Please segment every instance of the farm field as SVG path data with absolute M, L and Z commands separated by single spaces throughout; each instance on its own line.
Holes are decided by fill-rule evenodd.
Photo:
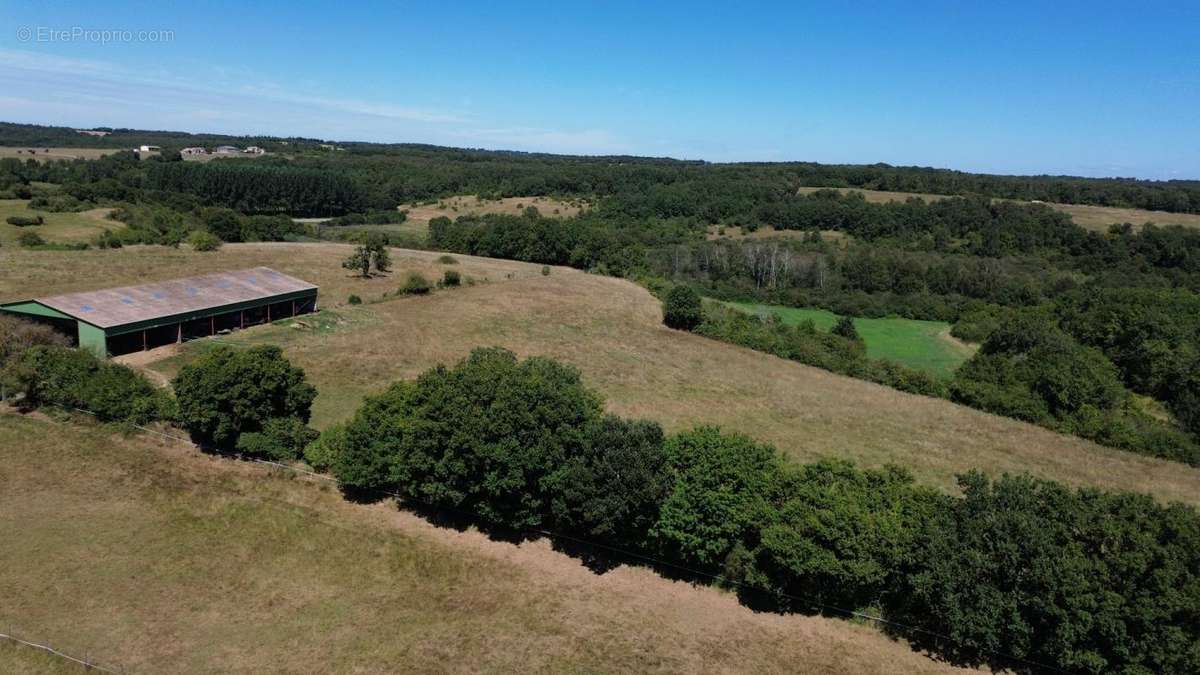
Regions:
M 546 355 L 578 366 L 587 384 L 606 396 L 609 410 L 618 414 L 655 419 L 672 431 L 712 422 L 771 443 L 798 460 L 837 455 L 871 466 L 893 463 L 910 468 L 918 480 L 953 493 L 956 474 L 976 467 L 995 474 L 1024 471 L 1069 483 L 1145 492 L 1161 499 L 1200 504 L 1200 469 L 1116 450 L 940 400 L 908 394 L 661 326 L 659 303 L 646 290 L 626 281 L 557 267 L 546 277 L 537 265 L 456 255 L 455 270 L 488 282 L 418 297 L 380 297 L 396 289 L 410 270 L 440 276 L 436 253 L 394 250 L 394 274 L 360 281 L 339 267 L 350 246 L 337 244 L 231 244 L 212 254 L 159 248 L 151 255 L 138 247 L 72 252 L 0 250 L 0 292 L 0 301 L 95 287 L 98 279 L 117 284 L 173 278 L 183 269 L 191 273 L 267 265 L 322 286 L 320 305 L 341 318 L 325 326 L 297 330 L 289 322 L 251 329 L 226 340 L 280 343 L 288 357 L 305 369 L 320 392 L 314 405 L 314 422 L 319 428 L 351 415 L 365 395 L 383 390 L 393 380 L 412 377 L 435 364 L 456 362 L 476 346 L 499 345 L 522 355 Z M 186 344 L 181 353 L 148 353 L 148 365 L 169 374 L 207 342 Z M 351 308 L 344 303 L 351 292 L 361 295 L 367 304 Z
M 0 146 L 0 158 L 16 157 L 23 160 L 33 158 L 39 161 L 56 160 L 95 159 L 120 151 L 118 149 L 104 148 L 83 148 L 61 147 L 27 146 Z M 32 155 L 29 150 L 36 150 Z
M 1130 223 L 1137 226 L 1150 222 L 1160 225 L 1176 224 L 1200 228 L 1200 214 L 1174 213 L 1139 209 L 1051 203 L 1047 202 L 1047 206 L 1071 215 L 1075 223 L 1085 228 L 1100 231 L 1107 231 L 1108 227 L 1115 223 Z M 869 203 L 884 203 L 894 201 L 903 201 L 911 197 L 918 197 L 928 201 L 946 199 L 946 195 L 856 189 L 837 189 L 843 192 L 860 192 Z M 800 194 L 809 194 L 823 188 L 801 187 L 796 191 Z
M 867 354 L 871 357 L 891 360 L 913 368 L 929 371 L 943 377 L 949 377 L 958 366 L 973 355 L 977 347 L 962 342 L 949 334 L 951 324 L 943 322 L 914 320 L 901 318 L 854 318 L 854 324 L 866 346 Z M 727 305 L 756 315 L 775 314 L 787 325 L 796 325 L 807 320 L 812 321 L 818 330 L 831 331 L 839 316 L 829 311 L 813 308 L 799 308 L 727 301 Z
M 5 199 L 0 201 L 0 246 L 16 246 L 20 234 L 27 231 L 35 232 L 48 242 L 85 242 L 100 234 L 106 229 L 118 230 L 123 224 L 106 219 L 112 210 L 108 208 L 98 208 L 76 213 L 70 212 L 47 212 L 27 208 L 28 200 Z M 45 222 L 39 226 L 18 227 L 7 223 L 8 216 L 24 216 L 29 217 L 41 215 Z
M 599 575 L 543 540 L 514 543 L 490 539 L 475 531 L 438 527 L 388 502 L 369 505 L 349 503 L 328 483 L 260 466 L 201 454 L 186 443 L 113 434 L 103 428 L 0 411 L 0 536 L 19 545 L 0 547 L 0 624 L 13 632 L 124 672 L 442 672 L 467 663 L 476 671 L 571 672 L 718 672 L 939 673 L 956 671 L 869 627 L 837 619 L 751 611 L 728 592 L 668 579 L 640 566 L 621 566 Z M 51 673 L 82 671 L 31 650 L 0 643 L 0 672 Z

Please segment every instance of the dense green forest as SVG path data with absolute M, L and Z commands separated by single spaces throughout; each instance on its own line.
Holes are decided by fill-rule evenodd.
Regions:
M 1127 449 L 1194 463 L 1200 462 L 1200 299 L 1200 232 L 1173 224 L 1114 223 L 1106 233 L 1087 230 L 1045 204 L 995 198 L 1049 199 L 1191 211 L 1200 203 L 1200 183 L 992 176 L 911 167 L 818 165 L 805 163 L 721 164 L 632 157 L 581 157 L 342 142 L 335 150 L 309 139 L 256 139 L 273 152 L 256 159 L 184 162 L 171 145 L 249 140 L 123 131 L 97 138 L 58 128 L 0 125 L 0 144 L 30 141 L 68 145 L 158 142 L 166 151 L 148 159 L 124 150 L 100 159 L 67 161 L 0 160 L 0 195 L 30 199 L 32 207 L 53 212 L 116 206 L 114 232 L 95 242 L 103 246 L 143 243 L 178 245 L 194 230 L 208 230 L 225 241 L 297 239 L 316 235 L 290 216 L 336 216 L 322 230 L 336 234 L 343 224 L 396 222 L 401 204 L 455 195 L 585 197 L 593 207 L 572 218 L 549 217 L 531 209 L 521 216 L 493 215 L 433 219 L 426 243 L 404 237 L 394 243 L 551 264 L 641 279 L 652 285 L 686 284 L 707 297 L 829 309 L 847 316 L 897 316 L 954 322 L 954 335 L 984 346 L 949 382 L 932 381 L 892 364 L 873 362 L 838 338 L 710 312 L 697 331 L 908 391 L 935 395 Z M 806 184 L 960 194 L 943 200 L 869 203 L 859 193 L 830 190 L 797 193 Z M 767 238 L 719 237 L 736 226 L 739 232 L 766 232 Z
M 713 182 L 720 183 L 723 205 L 709 204 L 702 212 L 709 217 L 744 212 L 733 203 L 762 197 L 766 194 L 801 186 L 853 188 L 1126 207 L 1185 213 L 1200 213 L 1200 180 L 1151 181 L 1128 178 L 1085 178 L 1066 176 L 1001 176 L 923 167 L 904 167 L 885 165 L 831 165 L 806 162 L 721 164 L 625 156 L 581 157 L 516 152 L 445 148 L 427 145 L 321 141 L 317 139 L 182 133 L 96 127 L 111 134 L 104 136 L 83 135 L 70 128 L 0 122 L 0 146 L 130 148 L 145 144 L 158 145 L 169 151 L 193 145 L 253 145 L 315 163 L 316 167 L 354 174 L 372 200 L 399 202 L 460 193 L 516 196 L 552 194 L 607 195 L 639 193 L 661 213 L 666 201 L 692 198 Z M 678 203 L 679 214 L 698 213 L 685 203 Z M 322 145 L 336 145 L 344 150 L 331 153 Z

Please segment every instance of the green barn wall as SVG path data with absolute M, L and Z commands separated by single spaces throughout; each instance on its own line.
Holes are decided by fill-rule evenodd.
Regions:
M 107 338 L 104 330 L 83 322 L 77 322 L 78 328 L 78 339 L 80 348 L 89 350 L 101 358 L 107 358 Z

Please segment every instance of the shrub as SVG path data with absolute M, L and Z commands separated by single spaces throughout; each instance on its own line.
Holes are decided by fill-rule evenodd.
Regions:
M 41 236 L 35 232 L 23 232 L 18 236 L 18 241 L 21 246 L 28 247 L 36 247 L 45 245 L 46 241 Z
M 342 455 L 346 444 L 346 428 L 344 424 L 334 424 L 323 431 L 303 449 L 303 458 L 310 466 L 319 471 L 330 470 Z
M 450 255 L 444 255 L 439 256 L 436 260 L 437 263 L 450 265 L 458 264 L 457 259 Z
M 759 524 L 770 520 L 772 508 L 768 496 L 778 485 L 782 463 L 774 447 L 757 443 L 741 434 L 724 435 L 715 427 L 702 427 L 671 437 L 666 444 L 666 452 L 675 479 L 670 493 L 662 504 L 660 516 L 649 534 L 662 554 L 689 565 L 711 570 L 721 568 L 732 554 L 748 552 L 755 547 Z
M 26 351 L 17 367 L 17 379 L 26 396 L 25 401 L 32 406 L 50 404 L 89 411 L 102 421 L 142 424 L 158 419 L 167 419 L 173 415 L 173 407 L 167 394 L 153 385 L 139 373 L 125 366 L 101 360 L 88 351 L 52 346 L 37 346 Z
M 217 250 L 222 246 L 222 241 L 217 236 L 210 232 L 205 230 L 195 230 L 188 237 L 188 242 L 195 251 L 208 252 Z
M 123 242 L 120 237 L 107 228 L 97 237 L 96 242 L 97 248 L 104 249 L 118 249 L 123 247 Z
M 213 444 L 221 448 L 233 448 L 242 433 L 264 431 L 269 420 L 293 417 L 302 422 L 307 422 L 316 391 L 306 380 L 303 370 L 291 365 L 276 346 L 260 346 L 238 351 L 226 346 L 218 346 L 192 363 L 183 367 L 172 383 L 178 400 L 180 421 L 198 442 Z
M 549 276 L 551 273 L 551 268 L 547 265 L 543 265 L 541 269 L 541 272 L 542 276 Z
M 359 305 L 363 303 L 361 297 L 355 294 L 351 294 L 348 298 L 348 304 L 353 305 Z
M 238 437 L 236 447 L 238 451 L 248 455 L 263 457 L 274 460 L 288 460 L 298 458 L 302 450 L 318 437 L 317 433 L 295 417 L 268 419 L 262 426 L 262 431 L 241 433 Z
M 18 227 L 35 226 L 39 226 L 43 224 L 44 220 L 42 216 L 14 216 L 16 215 L 5 218 L 7 223 Z
M 444 287 L 458 287 L 461 283 L 461 276 L 459 272 L 455 270 L 445 270 L 441 284 Z
M 408 276 L 404 285 L 400 288 L 399 293 L 406 295 L 422 295 L 430 292 L 431 286 L 428 280 L 422 274 L 415 272 L 411 272 Z
M 852 318 L 847 316 L 841 316 L 833 327 L 831 332 L 835 335 L 854 341 L 862 341 Z
M 0 314 L 0 372 L 5 366 L 16 362 L 26 350 L 39 345 L 67 347 L 70 343 L 67 336 L 49 326 L 20 318 L 9 314 Z
M 570 532 L 578 532 L 631 548 L 644 547 L 647 532 L 657 518 L 659 507 L 671 488 L 662 429 L 657 423 L 643 420 L 626 420 L 609 415 L 588 424 L 579 453 L 566 458 L 560 469 L 552 473 L 548 489 L 556 526 Z
M 691 287 L 684 285 L 676 285 L 668 292 L 664 302 L 664 311 L 663 320 L 664 324 L 671 328 L 690 331 L 697 327 L 703 319 L 702 305 L 700 296 Z

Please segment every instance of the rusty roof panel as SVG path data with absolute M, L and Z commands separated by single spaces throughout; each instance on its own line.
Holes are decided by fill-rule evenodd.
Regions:
M 265 267 L 210 274 L 156 283 L 36 298 L 37 302 L 102 328 L 109 328 L 181 314 L 204 311 L 228 305 L 259 300 L 268 300 L 276 296 L 318 288 L 314 285 Z

